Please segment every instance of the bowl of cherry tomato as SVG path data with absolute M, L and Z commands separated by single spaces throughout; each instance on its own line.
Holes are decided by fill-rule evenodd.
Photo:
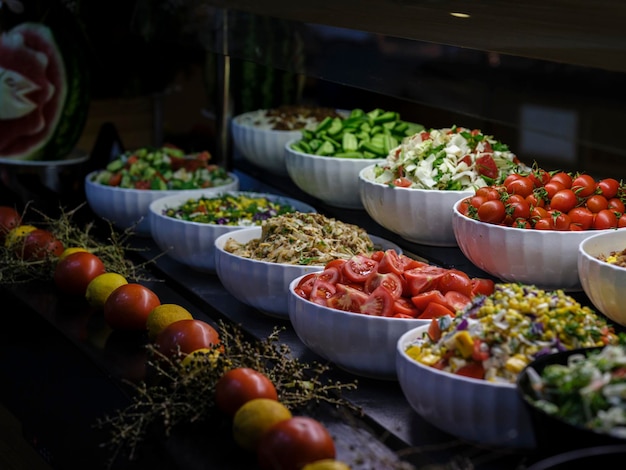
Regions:
M 531 174 L 513 174 L 502 185 L 481 188 L 472 196 L 461 199 L 453 207 L 453 231 L 459 247 L 465 256 L 479 268 L 504 281 L 531 284 L 544 288 L 582 291 L 578 270 L 578 250 L 580 243 L 592 235 L 626 226 L 626 217 L 622 216 L 624 208 L 623 196 L 626 192 L 622 184 L 610 178 L 597 181 L 587 174 L 559 172 L 551 173 L 535 169 Z
M 373 378 L 396 380 L 395 350 L 397 341 L 403 333 L 420 325 L 428 324 L 433 317 L 452 316 L 471 302 L 475 296 L 492 292 L 494 284 L 489 279 L 473 278 L 459 270 L 444 268 L 424 263 L 390 249 L 367 256 L 361 255 L 328 263 L 322 271 L 298 277 L 289 284 L 289 318 L 297 335 L 308 348 L 340 368 L 357 375 Z

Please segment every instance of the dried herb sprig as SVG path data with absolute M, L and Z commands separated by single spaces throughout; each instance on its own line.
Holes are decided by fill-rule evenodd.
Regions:
M 360 413 L 360 409 L 342 397 L 342 391 L 356 389 L 357 381 L 349 383 L 333 382 L 323 377 L 330 367 L 317 363 L 305 363 L 294 357 L 286 344 L 279 344 L 280 329 L 276 328 L 267 338 L 251 342 L 246 340 L 243 332 L 237 325 L 230 325 L 219 321 L 220 343 L 210 354 L 201 355 L 193 362 L 185 362 L 183 353 L 166 358 L 151 344 L 147 345 L 149 356 L 148 362 L 151 372 L 146 380 L 136 384 L 130 384 L 134 390 L 132 401 L 128 407 L 97 421 L 96 428 L 108 430 L 110 440 L 102 444 L 110 453 L 109 466 L 121 455 L 134 460 L 139 446 L 152 435 L 169 436 L 175 426 L 197 422 L 210 422 L 217 412 L 214 400 L 215 385 L 226 370 L 236 367 L 251 367 L 266 374 L 275 385 L 280 401 L 292 410 L 303 409 L 321 403 L 325 403 Z

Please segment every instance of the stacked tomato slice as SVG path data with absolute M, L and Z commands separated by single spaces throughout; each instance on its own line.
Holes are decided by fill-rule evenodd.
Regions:
M 480 294 L 489 295 L 493 293 L 494 283 L 491 279 L 472 277 L 460 270 L 436 266 L 413 259 L 392 249 L 377 251 L 370 255 L 359 254 L 347 259 L 339 259 L 329 262 L 321 272 L 308 274 L 302 278 L 295 288 L 296 294 L 315 303 L 332 308 L 350 312 L 389 317 L 429 319 L 445 315 L 453 315 L 468 305 L 475 296 Z

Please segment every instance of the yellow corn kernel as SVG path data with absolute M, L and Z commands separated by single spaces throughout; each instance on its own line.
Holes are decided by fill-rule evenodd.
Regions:
M 453 338 L 456 349 L 459 351 L 464 358 L 470 357 L 472 355 L 474 342 L 473 339 L 468 331 L 461 331 L 456 333 Z
M 435 364 L 440 360 L 440 356 L 429 353 L 426 353 L 420 357 L 416 358 L 419 362 L 426 365 L 431 366 Z
M 421 349 L 419 346 L 415 345 L 410 345 L 405 351 L 406 354 L 410 357 L 415 360 L 419 360 Z
M 505 366 L 506 370 L 511 371 L 509 372 L 516 373 L 521 372 L 528 363 L 526 358 L 522 354 L 518 354 L 509 358 L 506 362 Z

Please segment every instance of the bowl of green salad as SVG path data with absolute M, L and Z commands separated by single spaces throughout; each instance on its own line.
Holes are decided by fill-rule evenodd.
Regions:
M 553 450 L 563 451 L 593 446 L 613 444 L 626 444 L 626 383 L 624 379 L 626 372 L 626 344 L 616 344 L 600 347 L 578 348 L 539 357 L 528 365 L 519 375 L 517 381 L 517 391 L 530 414 L 539 446 L 548 446 Z M 554 441 L 554 436 L 559 436 L 558 442 Z
M 168 196 L 154 201 L 149 205 L 149 220 L 152 238 L 159 247 L 166 255 L 179 262 L 199 271 L 214 273 L 216 267 L 215 240 L 222 235 L 229 234 L 242 229 L 261 226 L 266 220 L 294 213 L 305 213 L 316 212 L 313 207 L 295 199 L 276 194 L 245 191 L 228 191 L 221 193 L 185 193 Z M 249 284 L 239 282 L 240 287 Z
M 223 168 L 210 162 L 212 156 L 206 151 L 192 154 L 188 154 L 177 148 L 165 146 L 160 148 L 142 148 L 125 152 L 107 164 L 106 168 L 89 173 L 85 178 L 84 186 L 87 202 L 94 213 L 119 229 L 128 230 L 140 236 L 150 236 L 151 232 L 148 217 L 150 204 L 157 199 L 167 196 L 184 193 L 209 195 L 231 190 L 239 190 L 239 180 L 237 176 Z
M 477 130 L 471 130 L 456 126 L 449 128 L 424 130 L 413 134 L 391 150 L 384 161 L 371 163 L 360 170 L 358 177 L 358 192 L 363 206 L 372 219 L 385 228 L 414 243 L 448 247 L 457 246 L 452 224 L 453 206 L 458 200 L 474 194 L 477 188 L 502 183 L 510 173 L 518 171 L 522 165 L 514 154 L 503 144 Z
M 330 206 L 351 209 L 363 209 L 358 186 L 358 175 L 363 168 L 373 163 L 384 161 L 387 153 L 406 137 L 422 129 L 422 125 L 408 122 L 401 119 L 399 113 L 378 108 L 368 112 L 358 108 L 350 111 L 348 117 L 327 117 L 313 130 L 302 130 L 302 137 L 288 142 L 285 146 L 285 162 L 288 175 L 298 188 Z

